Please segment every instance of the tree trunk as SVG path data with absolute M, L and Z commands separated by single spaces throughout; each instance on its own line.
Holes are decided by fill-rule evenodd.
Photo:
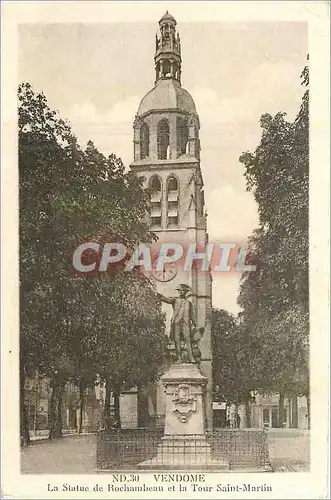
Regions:
M 80 400 L 79 409 L 79 420 L 78 433 L 80 434 L 82 433 L 83 425 L 83 413 L 84 409 L 85 393 L 85 388 L 86 388 L 84 383 L 83 380 L 80 380 L 79 389 L 79 396 Z
M 50 410 L 50 418 L 49 435 L 49 439 L 58 439 L 62 437 L 62 409 L 63 395 L 65 387 L 65 381 L 61 381 L 56 378 L 53 381 L 53 386 L 51 399 Z
M 113 427 L 120 429 L 121 427 L 120 408 L 120 391 L 116 390 L 114 392 L 113 390 L 114 404 L 114 418 Z
M 149 418 L 148 397 L 147 390 L 146 386 L 140 385 L 138 387 L 138 392 L 137 396 L 138 400 L 138 426 L 141 427 L 147 427 L 149 423 Z
M 30 438 L 27 419 L 25 401 L 25 376 L 24 369 L 25 368 L 21 367 L 20 372 L 20 438 L 21 446 L 26 446 L 30 444 Z
M 109 383 L 107 380 L 106 385 L 106 390 L 104 408 L 104 419 L 103 417 L 104 423 L 104 427 L 107 431 L 111 429 L 111 421 L 110 408 L 111 388 Z
M 34 432 L 36 433 L 38 426 L 38 414 L 39 394 L 39 373 L 37 368 L 35 375 L 35 402 L 34 421 Z
M 239 425 L 240 423 L 240 429 L 246 428 L 247 427 L 246 418 L 246 405 L 241 403 L 238 408 L 238 413 L 240 409 L 240 420 Z
M 279 427 L 283 429 L 283 425 L 286 419 L 285 418 L 285 414 L 284 401 L 285 397 L 283 393 L 280 393 L 279 398 Z
M 308 429 L 310 429 L 310 396 L 308 395 L 306 395 L 307 405 L 307 421 Z
M 251 428 L 251 409 L 250 405 L 251 397 L 250 391 L 248 391 L 245 398 L 245 408 L 246 426 L 247 428 Z
M 298 428 L 298 399 L 296 394 L 293 394 L 292 398 L 291 399 L 292 414 L 291 417 L 291 427 L 294 428 Z
M 239 404 L 236 403 L 235 408 L 235 427 L 236 429 L 240 429 L 241 419 L 240 415 L 239 414 Z

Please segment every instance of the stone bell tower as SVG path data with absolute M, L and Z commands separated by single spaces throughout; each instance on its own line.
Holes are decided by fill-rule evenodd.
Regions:
M 199 117 L 192 97 L 181 85 L 182 66 L 180 37 L 176 30 L 176 20 L 167 12 L 159 22 L 159 32 L 156 36 L 155 58 L 155 85 L 142 99 L 134 121 L 134 160 L 131 166 L 132 171 L 144 179 L 145 186 L 151 189 L 150 227 L 158 236 L 158 243 L 177 243 L 183 245 L 186 251 L 190 244 L 199 252 L 199 248 L 208 242 L 202 173 L 200 163 Z M 180 283 L 189 285 L 193 292 L 191 299 L 195 312 L 197 327 L 204 326 L 205 332 L 199 344 L 201 355 L 200 372 L 207 378 L 206 399 L 206 419 L 207 429 L 212 429 L 212 372 L 211 339 L 211 276 L 209 271 L 201 271 L 198 265 L 193 265 L 189 271 L 185 271 L 182 263 L 170 265 L 162 272 L 153 272 L 158 292 L 167 296 L 177 296 L 176 289 Z M 149 411 L 160 417 L 164 414 L 164 388 L 159 385 Z M 171 306 L 164 306 L 168 321 L 172 313 Z M 201 262 L 196 259 L 195 264 Z

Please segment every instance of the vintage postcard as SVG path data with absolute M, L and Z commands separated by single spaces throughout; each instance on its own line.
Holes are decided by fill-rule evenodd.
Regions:
M 329 402 L 329 274 L 327 229 L 329 221 L 329 2 L 98 2 L 6 2 L 2 3 L 2 338 L 2 498 L 296 498 L 328 498 Z

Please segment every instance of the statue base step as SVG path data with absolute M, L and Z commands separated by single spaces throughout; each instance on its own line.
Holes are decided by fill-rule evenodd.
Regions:
M 162 438 L 162 442 L 158 446 L 156 455 L 152 458 L 138 464 L 138 469 L 156 469 L 160 468 L 177 469 L 184 469 L 182 470 L 193 469 L 220 470 L 229 470 L 229 465 L 228 461 L 219 459 L 213 459 L 211 452 L 211 447 L 204 435 L 199 436 L 186 434 L 182 436 L 176 435 L 166 435 Z

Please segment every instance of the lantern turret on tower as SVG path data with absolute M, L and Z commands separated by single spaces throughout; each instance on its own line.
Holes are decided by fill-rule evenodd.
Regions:
M 155 59 L 156 82 L 161 78 L 173 78 L 180 83 L 181 79 L 181 53 L 180 38 L 178 33 L 176 33 L 176 21 L 173 16 L 166 11 L 166 13 L 159 22 L 160 31 L 160 35 L 156 34 L 156 46 Z

